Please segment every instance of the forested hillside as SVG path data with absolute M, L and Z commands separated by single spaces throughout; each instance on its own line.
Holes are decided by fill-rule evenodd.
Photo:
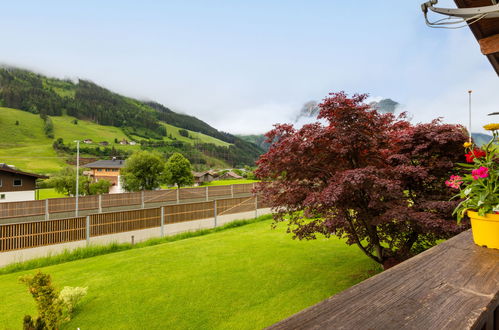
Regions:
M 228 133 L 221 132 L 195 117 L 177 113 L 158 103 L 137 100 L 114 93 L 90 81 L 80 79 L 76 82 L 51 78 L 22 69 L 7 67 L 0 67 L 0 107 L 18 109 L 39 115 L 44 122 L 45 136 L 55 139 L 59 138 L 54 133 L 54 118 L 68 116 L 102 125 L 103 129 L 107 126 L 117 127 L 131 140 L 139 141 L 143 148 L 182 151 L 201 163 L 206 163 L 206 159 L 210 157 L 219 159 L 231 166 L 252 165 L 263 151 L 258 147 Z

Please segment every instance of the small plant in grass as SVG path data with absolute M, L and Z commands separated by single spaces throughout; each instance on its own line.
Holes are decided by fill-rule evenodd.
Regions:
M 50 275 L 43 273 L 40 271 L 33 275 L 26 275 L 19 278 L 20 282 L 25 283 L 28 287 L 29 291 L 35 300 L 38 312 L 38 317 L 34 318 L 30 315 L 26 315 L 23 320 L 23 329 L 58 329 L 59 326 L 62 320 L 63 312 L 63 306 L 58 296 L 58 292 L 52 284 Z
M 70 320 L 76 306 L 87 293 L 87 287 L 84 288 L 80 287 L 71 287 L 65 286 L 59 295 L 59 298 L 62 303 L 63 307 L 63 312 L 65 320 Z
M 64 321 L 69 321 L 75 308 L 78 303 L 87 293 L 87 288 L 75 287 L 70 287 L 66 286 L 60 293 L 57 290 L 52 284 L 50 275 L 38 271 L 35 275 L 26 275 L 19 278 L 20 282 L 25 283 L 33 297 L 37 306 L 38 316 L 35 318 L 30 315 L 26 315 L 23 320 L 23 330 L 47 330 L 58 329 L 60 324 Z

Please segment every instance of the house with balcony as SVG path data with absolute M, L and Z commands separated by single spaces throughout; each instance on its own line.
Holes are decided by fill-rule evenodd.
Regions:
M 36 199 L 36 179 L 46 179 L 46 176 L 26 172 L 19 170 L 12 166 L 0 162 L 0 202 L 32 201 Z
M 125 161 L 114 158 L 110 160 L 100 160 L 90 163 L 84 165 L 84 167 L 89 168 L 90 175 L 92 182 L 96 182 L 101 180 L 105 180 L 109 181 L 112 185 L 110 188 L 109 193 L 120 193 L 124 192 L 121 185 L 120 176 L 120 171 L 124 166 Z

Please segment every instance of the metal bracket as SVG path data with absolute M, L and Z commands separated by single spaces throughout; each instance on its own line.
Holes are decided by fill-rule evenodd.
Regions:
M 432 0 L 421 4 L 422 10 L 425 14 L 428 12 L 428 9 L 436 13 L 444 15 L 466 19 L 472 18 L 481 15 L 485 15 L 489 18 L 499 17 L 499 4 L 496 4 L 488 6 L 469 8 L 444 8 L 434 7 L 438 2 L 438 0 Z

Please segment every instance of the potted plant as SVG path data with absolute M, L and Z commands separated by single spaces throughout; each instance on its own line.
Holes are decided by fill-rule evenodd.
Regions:
M 459 164 L 467 174 L 463 176 L 453 175 L 446 181 L 446 185 L 454 189 L 459 189 L 459 193 L 455 196 L 462 199 L 454 211 L 457 216 L 458 224 L 466 213 L 469 217 L 471 222 L 473 237 L 475 244 L 492 248 L 499 249 L 499 145 L 497 144 L 499 133 L 499 124 L 489 124 L 484 126 L 485 129 L 492 131 L 493 135 L 492 139 L 482 148 L 478 148 L 470 142 L 463 144 L 467 151 L 466 158 L 467 163 Z

